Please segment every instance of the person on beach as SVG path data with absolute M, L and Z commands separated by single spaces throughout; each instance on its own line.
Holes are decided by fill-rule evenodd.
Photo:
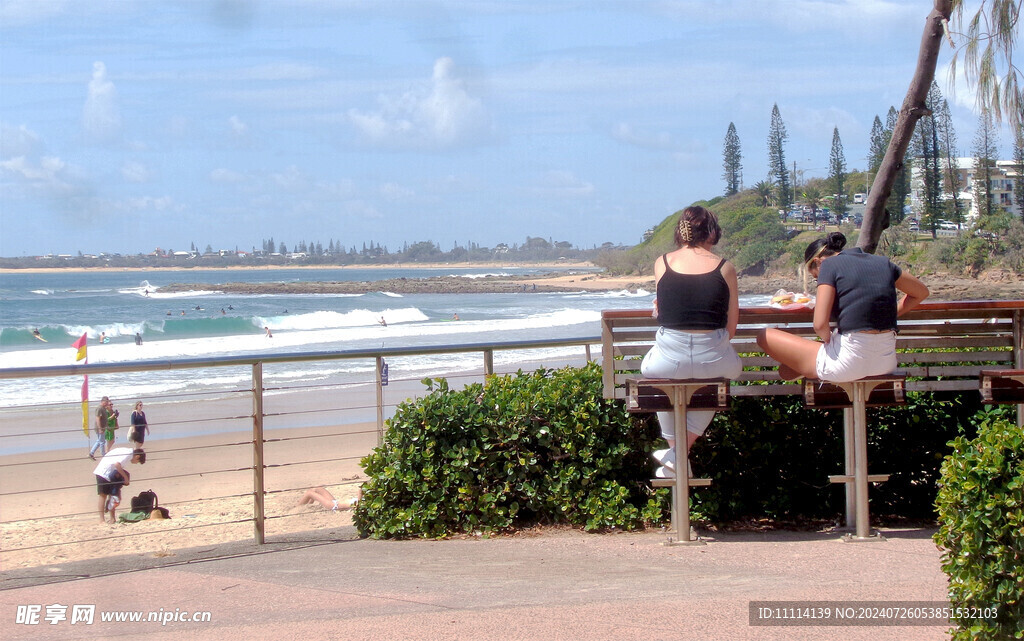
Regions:
M 345 510 L 352 509 L 360 501 L 362 494 L 361 488 L 357 491 L 357 495 L 348 499 L 342 503 L 337 499 L 324 487 L 318 486 L 305 491 L 298 503 L 299 506 L 315 503 L 318 503 L 326 509 L 333 511 Z
M 773 327 L 758 331 L 757 342 L 762 349 L 780 363 L 779 376 L 787 381 L 801 377 L 836 382 L 850 382 L 864 377 L 892 373 L 897 367 L 896 347 L 897 317 L 918 306 L 930 293 L 926 285 L 884 257 L 865 253 L 859 248 L 844 250 L 847 241 L 843 233 L 833 232 L 812 242 L 805 250 L 805 270 L 818 281 L 813 319 L 814 330 L 821 342 L 797 336 Z M 897 289 L 906 295 L 898 300 Z M 831 320 L 837 321 L 836 329 L 831 328 Z
M 141 449 L 133 449 L 125 447 L 113 449 L 103 456 L 94 470 L 97 486 L 97 493 L 99 497 L 100 523 L 106 523 L 106 514 L 110 513 L 110 524 L 116 523 L 116 509 L 120 502 L 121 487 L 130 485 L 130 473 L 123 467 L 129 463 L 146 464 L 146 453 Z
M 119 410 L 113 408 L 112 402 L 108 401 L 108 412 L 107 425 L 104 436 L 106 444 L 106 452 L 110 452 L 113 448 L 115 439 L 115 434 L 119 427 L 118 421 L 119 415 Z
M 143 407 L 143 403 L 140 401 L 135 404 L 134 409 L 130 417 L 132 426 L 128 433 L 128 440 L 130 445 L 135 449 L 141 449 L 144 444 L 145 438 L 149 433 L 148 425 Z
M 143 343 L 143 341 L 141 335 L 138 331 L 135 336 L 135 344 L 140 347 Z
M 265 336 L 268 338 L 273 338 L 273 336 L 269 326 L 265 326 L 264 328 L 265 332 Z
M 378 321 L 378 323 L 384 327 L 387 327 L 387 324 L 383 316 L 382 315 Z
M 105 395 L 101 400 L 99 406 L 96 411 L 96 417 L 94 425 L 94 433 L 97 437 L 88 455 L 90 459 L 96 460 L 94 455 L 97 450 L 102 448 L 101 456 L 107 454 L 106 441 L 106 433 L 109 416 L 110 406 L 110 399 Z
M 735 336 L 739 315 L 737 273 L 733 264 L 711 252 L 722 236 L 716 215 L 703 207 L 696 206 L 685 209 L 679 218 L 675 233 L 676 250 L 665 254 L 654 262 L 656 294 L 653 314 L 660 326 L 656 334 L 655 344 L 642 360 L 641 373 L 648 378 L 736 378 L 742 370 L 742 364 L 730 341 Z M 657 478 L 674 478 L 676 469 L 675 448 L 675 424 L 673 412 L 657 412 L 662 435 L 668 443 L 669 448 L 653 452 L 654 458 L 661 466 L 654 472 Z M 688 411 L 686 428 L 687 443 L 690 447 L 704 432 L 714 417 L 715 411 Z

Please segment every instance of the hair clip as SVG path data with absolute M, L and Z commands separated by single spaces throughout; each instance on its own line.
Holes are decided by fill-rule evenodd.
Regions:
M 686 220 L 680 220 L 678 227 L 679 234 L 682 241 L 688 243 L 692 241 L 692 236 L 691 225 L 690 221 Z

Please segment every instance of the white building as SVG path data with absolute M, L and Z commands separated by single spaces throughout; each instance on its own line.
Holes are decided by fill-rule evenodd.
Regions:
M 1015 202 L 1014 189 L 1016 182 L 1024 179 L 1013 160 L 997 160 L 990 177 L 991 191 L 993 203 L 1019 218 L 1024 210 L 1024 203 Z M 973 157 L 956 158 L 958 181 L 962 191 L 957 195 L 962 204 L 967 208 L 966 223 L 970 223 L 978 217 L 979 213 L 978 203 L 974 197 L 975 161 Z M 924 194 L 924 187 L 921 169 L 918 162 L 914 162 L 911 175 L 911 202 L 914 212 L 918 214 L 923 210 Z M 944 193 L 942 197 L 949 200 L 950 195 Z M 944 189 L 948 188 L 944 178 Z

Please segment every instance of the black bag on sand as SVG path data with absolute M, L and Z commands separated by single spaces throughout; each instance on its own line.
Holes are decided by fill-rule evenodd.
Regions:
M 158 497 L 151 489 L 143 492 L 131 499 L 131 512 L 142 512 L 148 515 L 158 506 Z

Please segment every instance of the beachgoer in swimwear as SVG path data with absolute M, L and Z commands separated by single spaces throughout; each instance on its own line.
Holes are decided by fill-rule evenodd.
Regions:
M 318 503 L 326 509 L 333 511 L 346 510 L 354 508 L 358 503 L 362 495 L 361 489 L 357 490 L 357 495 L 342 502 L 337 499 L 324 487 L 315 487 L 305 491 L 298 503 L 299 506 L 315 503 L 314 502 Z
M 265 334 L 267 338 L 272 338 L 273 336 L 271 331 L 269 327 L 265 326 L 264 328 L 266 333 L 267 334 Z

